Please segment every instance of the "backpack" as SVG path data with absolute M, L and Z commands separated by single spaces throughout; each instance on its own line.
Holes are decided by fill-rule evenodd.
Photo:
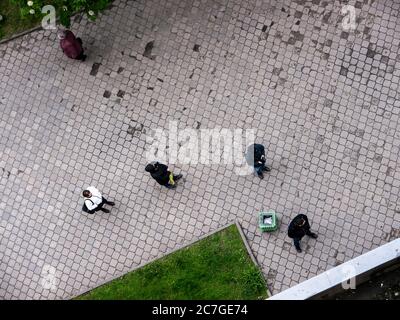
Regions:
M 86 200 L 88 200 L 92 202 L 92 204 L 94 204 L 92 200 L 88 199 L 85 199 L 82 209 L 82 211 L 83 211 L 90 214 L 94 214 L 94 210 L 92 211 L 90 211 L 87 207 L 85 203 Z

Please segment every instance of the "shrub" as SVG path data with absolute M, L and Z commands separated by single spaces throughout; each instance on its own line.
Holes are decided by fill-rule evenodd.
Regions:
M 4 32 L 2 28 L 2 24 L 4 20 L 4 19 L 1 15 L 0 26 L 0 38 L 1 40 L 4 36 Z
M 18 5 L 20 9 L 21 17 L 25 19 L 33 19 L 44 15 L 41 11 L 44 6 L 49 5 L 53 5 L 56 10 L 57 17 L 58 17 L 61 24 L 66 27 L 70 27 L 71 21 L 71 16 L 75 13 L 82 11 L 86 13 L 87 17 L 91 20 L 95 20 L 98 15 L 113 1 L 111 0 L 10 0 L 13 4 Z

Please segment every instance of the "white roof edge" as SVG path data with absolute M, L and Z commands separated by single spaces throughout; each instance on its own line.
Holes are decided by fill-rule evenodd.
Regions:
M 352 277 L 357 276 L 366 272 L 385 263 L 400 257 L 400 238 L 383 245 L 357 257 L 327 271 L 279 293 L 266 300 L 304 300 L 346 281 Z

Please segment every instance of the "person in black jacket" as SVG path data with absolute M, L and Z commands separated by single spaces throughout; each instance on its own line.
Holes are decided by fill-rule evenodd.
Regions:
M 258 176 L 262 179 L 264 178 L 263 171 L 267 171 L 267 172 L 271 171 L 271 168 L 265 165 L 266 161 L 265 154 L 265 149 L 263 145 L 259 144 L 253 144 L 248 147 L 246 155 L 246 160 L 249 165 L 254 167 L 254 169 Z
M 168 166 L 165 165 L 158 162 L 152 162 L 145 167 L 145 171 L 149 172 L 151 175 L 159 184 L 164 186 L 170 189 L 172 189 L 176 188 L 176 186 L 175 182 L 180 179 L 182 178 L 182 174 L 177 175 L 173 175 L 173 173 L 169 171 L 168 170 Z
M 289 225 L 288 230 L 288 236 L 294 240 L 294 244 L 297 251 L 297 252 L 301 253 L 302 251 L 300 247 L 300 240 L 306 235 L 307 235 L 315 239 L 318 238 L 316 234 L 310 231 L 310 225 L 307 216 L 303 214 L 299 214 L 293 219 Z

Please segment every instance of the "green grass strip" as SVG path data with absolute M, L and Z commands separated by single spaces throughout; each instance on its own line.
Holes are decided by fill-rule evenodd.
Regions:
M 111 300 L 116 299 L 151 300 L 155 299 L 166 300 L 220 299 L 245 300 L 266 299 L 267 295 L 265 281 L 257 266 L 254 265 L 249 257 L 236 225 L 231 226 L 188 247 L 175 252 L 93 290 L 77 298 L 80 299 L 104 299 Z

